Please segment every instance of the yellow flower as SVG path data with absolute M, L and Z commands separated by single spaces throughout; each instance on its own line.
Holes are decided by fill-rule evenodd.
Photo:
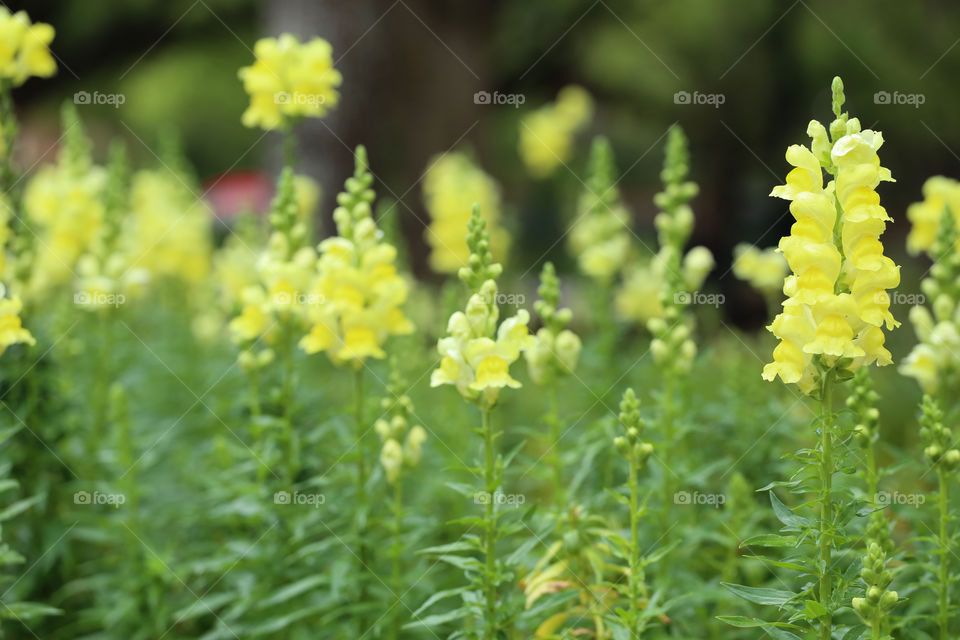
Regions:
M 960 182 L 941 176 L 933 176 L 925 182 L 922 189 L 924 200 L 910 205 L 907 210 L 907 216 L 912 226 L 907 238 L 907 248 L 913 255 L 922 251 L 930 254 L 935 244 L 941 228 L 942 217 L 947 207 L 960 227 Z M 939 256 L 933 256 L 936 260 Z
M 509 243 L 509 235 L 497 225 L 501 214 L 500 189 L 494 179 L 477 166 L 467 154 L 453 151 L 431 159 L 424 177 L 423 190 L 425 205 L 432 221 L 424 236 L 431 250 L 429 259 L 431 268 L 438 273 L 456 273 L 458 269 L 466 265 L 469 253 L 463 231 L 469 221 L 473 205 L 478 204 L 488 220 L 493 254 L 498 259 L 504 259 Z
M 300 347 L 309 354 L 325 352 L 336 365 L 351 364 L 358 368 L 368 358 L 382 358 L 386 355 L 382 347 L 390 336 L 410 334 L 414 327 L 401 310 L 408 297 L 408 283 L 395 267 L 396 249 L 381 239 L 382 234 L 371 216 L 371 206 L 374 196 L 371 188 L 372 176 L 367 169 L 365 151 L 361 146 L 357 152 L 357 170 L 338 200 L 341 204 L 334 213 L 339 235 L 321 242 L 319 254 L 306 302 L 307 318 L 312 329 L 300 340 Z
M 304 117 L 322 117 L 339 102 L 339 95 L 336 89 L 342 82 L 341 74 L 333 67 L 332 46 L 320 37 L 302 44 L 294 35 L 284 34 L 277 38 L 265 38 L 258 41 L 253 49 L 256 59 L 252 66 L 241 68 L 239 75 L 251 100 L 250 105 L 243 115 L 243 125 L 250 127 L 261 127 L 268 130 L 282 128 L 292 121 Z
M 245 293 L 246 303 L 243 307 L 241 314 L 230 322 L 229 328 L 235 340 L 240 343 L 244 343 L 256 340 L 269 328 L 269 317 L 265 310 L 261 291 L 256 287 L 252 287 Z
M 474 291 L 467 303 L 465 312 L 457 311 L 449 319 L 446 337 L 439 339 L 437 347 L 441 358 L 440 366 L 431 373 L 431 386 L 454 385 L 466 400 L 483 404 L 487 409 L 495 405 L 502 387 L 518 388 L 522 385 L 510 375 L 509 368 L 523 353 L 534 346 L 535 338 L 528 331 L 529 313 L 522 309 L 499 325 L 498 290 L 495 278 L 501 273 L 501 265 L 493 263 L 484 221 L 476 205 L 468 227 L 469 233 L 467 241 L 471 254 L 468 266 L 460 270 L 459 277 Z
M 783 311 L 768 328 L 781 340 L 774 352 L 774 362 L 764 366 L 763 378 L 770 381 L 779 376 L 785 383 L 797 383 L 805 393 L 814 390 L 818 367 L 833 367 L 843 358 L 842 366 L 850 370 L 875 362 L 881 366 L 892 362 L 882 329 L 899 326 L 890 313 L 887 290 L 899 285 L 899 267 L 885 255 L 879 238 L 889 219 L 874 190 L 881 181 L 892 181 L 889 171 L 881 166 L 877 152 L 883 141 L 881 133 L 861 129 L 858 121 L 842 115 L 831 128 L 839 137 L 829 146 L 823 126 L 813 121 L 808 129 L 813 149 L 792 144 L 785 157 L 793 167 L 784 184 L 775 188 L 771 195 L 791 200 L 790 210 L 795 219 L 790 236 L 781 239 L 779 248 L 793 273 L 785 279 Z M 836 179 L 824 185 L 823 170 L 831 171 Z
M 211 227 L 212 213 L 206 204 L 200 200 L 173 174 L 168 171 L 144 170 L 133 175 L 130 187 L 130 216 L 125 226 L 122 240 L 137 265 L 159 278 L 171 278 L 195 285 L 204 281 L 210 273 L 212 244 Z
M 56 73 L 56 64 L 48 47 L 54 38 L 54 29 L 49 24 L 41 23 L 32 24 L 24 10 L 13 14 L 4 6 L 0 6 L 0 79 L 7 80 L 14 86 L 20 86 L 30 77 L 50 77 Z
M 22 327 L 21 320 L 19 315 L 22 309 L 22 303 L 18 297 L 0 299 L 0 356 L 10 346 L 20 343 L 35 345 L 35 340 L 29 331 Z
M 748 244 L 740 244 L 735 247 L 734 252 L 733 273 L 740 279 L 745 281 L 758 290 L 766 295 L 776 294 L 781 290 L 789 267 L 782 255 L 777 252 L 775 248 L 761 249 Z
M 593 112 L 593 100 L 585 90 L 578 86 L 567 86 L 559 92 L 555 103 L 547 105 L 525 116 L 521 121 L 519 148 L 521 157 L 530 174 L 538 179 L 550 176 L 560 164 L 566 163 L 572 155 L 574 134 L 591 120 Z

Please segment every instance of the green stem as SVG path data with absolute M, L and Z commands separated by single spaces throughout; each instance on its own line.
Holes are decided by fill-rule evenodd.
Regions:
M 281 393 L 281 419 L 283 431 L 283 439 L 286 450 L 286 457 L 287 477 L 290 482 L 295 482 L 296 476 L 299 470 L 299 447 L 293 424 L 293 413 L 295 378 L 295 335 L 291 320 L 287 318 L 283 322 L 281 329 L 282 334 L 281 343 L 282 374 Z
M 821 390 L 821 413 L 820 504 L 819 561 L 823 571 L 819 583 L 819 602 L 828 613 L 821 619 L 820 640 L 831 640 L 832 632 L 832 615 L 830 607 L 832 592 L 832 580 L 830 570 L 833 543 L 831 530 L 833 510 L 832 497 L 833 456 L 832 389 L 833 371 L 824 374 Z
M 393 617 L 391 622 L 390 635 L 391 640 L 398 640 L 400 627 L 402 598 L 401 594 L 405 587 L 402 575 L 402 546 L 401 537 L 403 533 L 403 492 L 402 477 L 398 477 L 394 485 L 394 530 L 392 576 L 392 589 L 394 596 Z
M 368 474 L 366 463 L 366 449 L 364 445 L 367 430 L 364 421 L 364 389 L 363 368 L 358 368 L 355 372 L 355 412 L 356 446 L 358 450 L 356 470 L 357 478 L 357 534 L 359 538 L 360 588 L 360 604 L 365 605 L 368 598 L 367 581 L 365 574 L 369 569 L 370 554 L 367 540 L 368 526 L 367 518 L 368 504 L 367 486 Z M 361 609 L 358 619 L 361 636 L 366 635 L 369 630 L 367 623 L 365 609 Z
M 948 609 L 949 581 L 949 541 L 947 536 L 949 515 L 948 508 L 949 497 L 946 471 L 941 463 L 937 463 L 937 470 L 939 489 L 939 532 L 938 541 L 939 545 L 938 552 L 939 556 L 938 589 L 939 601 L 938 624 L 940 631 L 940 640 L 948 640 L 948 626 L 950 614 Z
M 14 114 L 13 105 L 9 82 L 3 79 L 0 83 L 0 125 L 2 137 L 0 141 L 3 151 L 0 161 L 0 187 L 3 193 L 8 193 L 14 185 L 13 150 L 16 138 L 17 124 Z
M 640 571 L 639 554 L 639 505 L 636 454 L 631 448 L 630 457 L 630 474 L 628 479 L 630 492 L 630 556 L 629 560 L 630 624 L 631 640 L 639 639 L 639 599 L 640 595 L 639 588 Z
M 496 493 L 498 488 L 496 468 L 495 445 L 495 439 L 490 419 L 490 408 L 481 408 L 485 460 L 484 481 L 486 494 L 484 526 L 485 548 L 485 560 L 486 564 L 484 577 L 485 587 L 485 611 L 484 640 L 496 640 L 498 629 L 496 614 L 497 595 L 496 564 L 496 522 L 495 507 Z
M 293 169 L 296 164 L 296 137 L 294 133 L 295 123 L 291 120 L 285 117 L 283 125 L 283 148 L 284 166 Z
M 554 493 L 554 501 L 556 506 L 561 509 L 565 508 L 566 498 L 565 494 L 564 471 L 562 462 L 560 441 L 563 435 L 559 413 L 559 402 L 557 386 L 555 382 L 550 385 L 549 393 L 550 399 L 550 411 L 549 418 L 551 430 L 551 453 L 550 460 L 553 473 Z

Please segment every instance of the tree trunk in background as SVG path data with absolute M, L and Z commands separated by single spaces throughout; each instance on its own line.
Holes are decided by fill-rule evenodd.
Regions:
M 455 147 L 467 146 L 471 140 L 481 140 L 485 134 L 482 122 L 471 129 L 487 107 L 473 104 L 473 93 L 482 88 L 491 90 L 486 56 L 491 53 L 489 21 L 494 12 L 489 7 L 453 6 L 442 0 L 288 0 L 263 2 L 264 34 L 292 33 L 303 38 L 319 36 L 332 42 L 336 67 L 344 74 L 340 105 L 321 121 L 307 121 L 300 126 L 300 169 L 320 181 L 325 193 L 320 229 L 332 233 L 331 215 L 335 196 L 353 167 L 352 149 L 358 144 L 367 144 L 379 199 L 402 199 L 396 210 L 415 270 L 421 276 L 427 271 L 423 235 L 428 218 L 422 204 L 420 179 L 431 157 Z M 270 165 L 277 169 L 281 161 L 278 139 Z

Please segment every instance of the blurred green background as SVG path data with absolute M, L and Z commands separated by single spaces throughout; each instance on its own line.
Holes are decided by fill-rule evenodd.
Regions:
M 81 112 L 104 148 L 110 135 L 126 137 L 134 157 L 151 164 L 161 130 L 178 127 L 200 178 L 209 184 L 224 172 L 277 169 L 277 136 L 243 128 L 239 118 L 247 102 L 235 72 L 253 58 L 251 48 L 258 37 L 288 31 L 304 37 L 319 35 L 333 42 L 337 65 L 345 75 L 341 106 L 325 120 L 302 126 L 301 168 L 321 181 L 327 195 L 322 212 L 328 230 L 332 198 L 350 169 L 354 144 L 368 145 L 381 196 L 401 202 L 395 209 L 419 274 L 427 276 L 422 235 L 428 218 L 421 201 L 420 179 L 431 156 L 453 148 L 471 148 L 484 168 L 503 184 L 508 223 L 522 239 L 510 260 L 519 274 L 536 264 L 570 221 L 591 135 L 604 134 L 612 139 L 623 176 L 621 184 L 641 238 L 650 235 L 665 131 L 673 122 L 683 125 L 692 141 L 694 179 L 701 184 L 694 241 L 711 247 L 719 262 L 712 284 L 740 303 L 724 306 L 729 321 L 755 328 L 763 319 L 762 303 L 727 273 L 733 245 L 743 240 L 770 247 L 790 226 L 786 203 L 766 196 L 788 170 L 782 154 L 789 143 L 804 142 L 809 119 L 829 120 L 829 80 L 839 74 L 846 82 L 849 110 L 867 126 L 882 130 L 887 141 L 880 158 L 898 181 L 881 187 L 881 196 L 896 222 L 885 236 L 889 251 L 905 265 L 902 292 L 913 293 L 927 265 L 904 255 L 905 206 L 919 198 L 924 178 L 937 173 L 956 176 L 960 145 L 955 79 L 960 68 L 960 4 L 942 1 L 848 3 L 819 0 L 541 0 L 469 2 L 462 0 L 353 0 L 349 3 L 315 0 L 129 0 L 109 4 L 54 0 L 8 3 L 57 28 L 53 49 L 61 66 L 54 81 L 30 81 L 16 96 L 26 125 L 23 148 L 27 167 L 50 151 L 57 139 L 57 106 L 79 90 L 123 93 L 122 106 L 87 105 Z M 518 120 L 523 113 L 553 99 L 558 89 L 571 82 L 585 86 L 597 100 L 598 111 L 572 162 L 545 184 L 528 177 L 517 155 Z M 524 94 L 523 107 L 473 104 L 477 90 Z M 722 104 L 676 104 L 675 93 L 723 94 Z M 562 263 L 563 242 L 546 252 Z

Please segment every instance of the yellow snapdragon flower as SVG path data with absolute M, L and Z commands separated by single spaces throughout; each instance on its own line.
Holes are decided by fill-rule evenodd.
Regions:
M 509 236 L 498 224 L 501 214 L 500 189 L 495 180 L 475 164 L 467 154 L 459 152 L 450 152 L 432 159 L 423 181 L 424 202 L 431 219 L 431 223 L 424 236 L 431 249 L 429 259 L 431 268 L 438 273 L 455 273 L 466 264 L 470 254 L 463 231 L 470 219 L 472 207 L 476 202 L 487 215 L 492 250 L 496 259 L 504 259 L 509 243 Z
M 898 325 L 889 311 L 889 297 L 886 290 L 899 285 L 899 268 L 884 252 L 879 238 L 889 219 L 874 188 L 882 181 L 892 181 L 889 170 L 881 167 L 877 152 L 883 142 L 881 133 L 862 129 L 858 120 L 841 115 L 835 87 L 835 111 L 839 118 L 831 126 L 834 140 L 827 156 L 822 149 L 827 130 L 814 120 L 808 129 L 814 148 L 792 144 L 785 156 L 794 169 L 787 175 L 786 184 L 774 188 L 771 194 L 791 201 L 790 210 L 795 219 L 790 234 L 778 244 L 793 273 L 785 279 L 783 311 L 769 328 L 781 341 L 774 351 L 774 361 L 764 367 L 763 378 L 770 381 L 778 376 L 786 383 L 795 383 L 808 393 L 815 389 L 820 368 L 837 366 L 852 371 L 869 363 L 891 364 L 891 356 L 884 346 L 883 327 L 890 329 Z M 835 179 L 824 185 L 823 170 L 832 173 Z
M 212 244 L 211 225 L 212 213 L 206 203 L 200 200 L 169 171 L 143 170 L 134 174 L 130 188 L 130 217 L 125 226 L 123 240 L 138 267 L 144 268 L 157 278 L 166 277 L 196 285 L 204 281 L 210 273 Z
M 571 251 L 576 256 L 580 271 L 603 286 L 608 286 L 619 271 L 624 267 L 630 250 L 629 213 L 620 201 L 613 150 L 609 142 L 604 137 L 596 137 L 592 145 L 586 184 L 578 202 L 577 217 L 569 233 L 568 240 Z
M 40 295 L 50 288 L 70 281 L 73 277 L 77 260 L 89 250 L 100 233 L 104 218 L 103 192 L 106 182 L 106 174 L 102 167 L 91 167 L 84 173 L 76 174 L 61 164 L 56 166 L 45 166 L 30 178 L 24 194 L 23 207 L 27 221 L 37 235 L 34 261 L 28 291 L 31 297 Z
M 13 14 L 5 6 L 0 6 L 0 80 L 5 80 L 13 86 L 20 86 L 30 77 L 49 77 L 55 74 L 57 67 L 48 47 L 55 36 L 54 27 L 44 23 L 32 23 L 24 10 Z
M 372 217 L 372 204 L 375 196 L 371 188 L 373 178 L 368 169 L 365 149 L 359 146 L 356 156 L 356 171 L 337 201 L 342 204 L 333 212 L 339 235 L 321 242 L 316 275 L 308 305 L 308 320 L 312 327 L 300 342 L 300 347 L 309 354 L 325 352 L 336 365 L 350 364 L 359 369 L 366 359 L 386 357 L 382 346 L 390 336 L 412 334 L 413 326 L 402 310 L 408 295 L 408 284 L 395 267 L 396 248 L 382 240 L 382 234 Z
M 22 326 L 20 315 L 22 308 L 21 300 L 17 297 L 0 299 L 0 356 L 4 353 L 7 348 L 15 344 L 23 343 L 31 345 L 35 344 L 35 339 L 27 329 Z
M 919 342 L 901 364 L 900 370 L 904 375 L 915 378 L 926 393 L 933 394 L 943 389 L 956 389 L 960 372 L 960 276 L 960 236 L 951 193 L 957 183 L 946 178 L 936 177 L 927 181 L 924 186 L 924 202 L 913 205 L 908 209 L 913 225 L 909 238 L 924 238 L 922 243 L 914 248 L 925 251 L 935 262 L 920 285 L 926 299 L 931 301 L 930 306 L 917 305 L 911 309 L 909 317 Z M 934 236 L 932 242 L 926 242 L 928 232 Z
M 537 178 L 544 178 L 553 174 L 559 165 L 568 161 L 572 155 L 575 133 L 587 124 L 592 117 L 594 106 L 592 98 L 582 87 L 571 85 L 560 90 L 555 103 L 549 104 L 527 115 L 521 120 L 519 144 L 520 156 L 531 175 Z
M 789 266 L 783 256 L 774 248 L 761 249 L 746 243 L 740 243 L 734 249 L 734 260 L 732 269 L 736 277 L 748 283 L 766 296 L 776 295 L 781 291 L 785 278 L 788 274 Z
M 495 404 L 503 387 L 519 388 L 522 384 L 510 375 L 510 365 L 517 361 L 522 353 L 533 346 L 535 341 L 528 331 L 529 313 L 521 309 L 515 315 L 499 324 L 498 289 L 495 279 L 501 271 L 500 265 L 493 262 L 488 246 L 488 238 L 479 208 L 475 206 L 469 226 L 468 245 L 471 250 L 470 266 L 462 268 L 459 275 L 473 290 L 464 311 L 457 311 L 450 317 L 447 328 L 448 335 L 438 341 L 438 351 L 442 358 L 440 365 L 431 375 L 431 386 L 454 385 L 466 400 L 485 404 L 488 409 Z
M 940 233 L 945 208 L 949 208 L 956 224 L 960 224 L 960 182 L 943 176 L 935 176 L 928 179 L 922 186 L 923 200 L 910 205 L 907 210 L 907 217 L 911 224 L 911 228 L 907 238 L 907 249 L 913 254 L 924 252 L 930 255 Z M 941 256 L 931 255 L 935 260 Z
M 240 69 L 239 76 L 252 101 L 242 117 L 244 126 L 270 130 L 282 128 L 301 117 L 322 117 L 339 102 L 339 95 L 336 89 L 342 82 L 341 74 L 333 67 L 332 48 L 328 42 L 317 37 L 303 44 L 294 35 L 284 34 L 276 38 L 265 38 L 258 41 L 253 49 L 256 59 L 253 65 Z

